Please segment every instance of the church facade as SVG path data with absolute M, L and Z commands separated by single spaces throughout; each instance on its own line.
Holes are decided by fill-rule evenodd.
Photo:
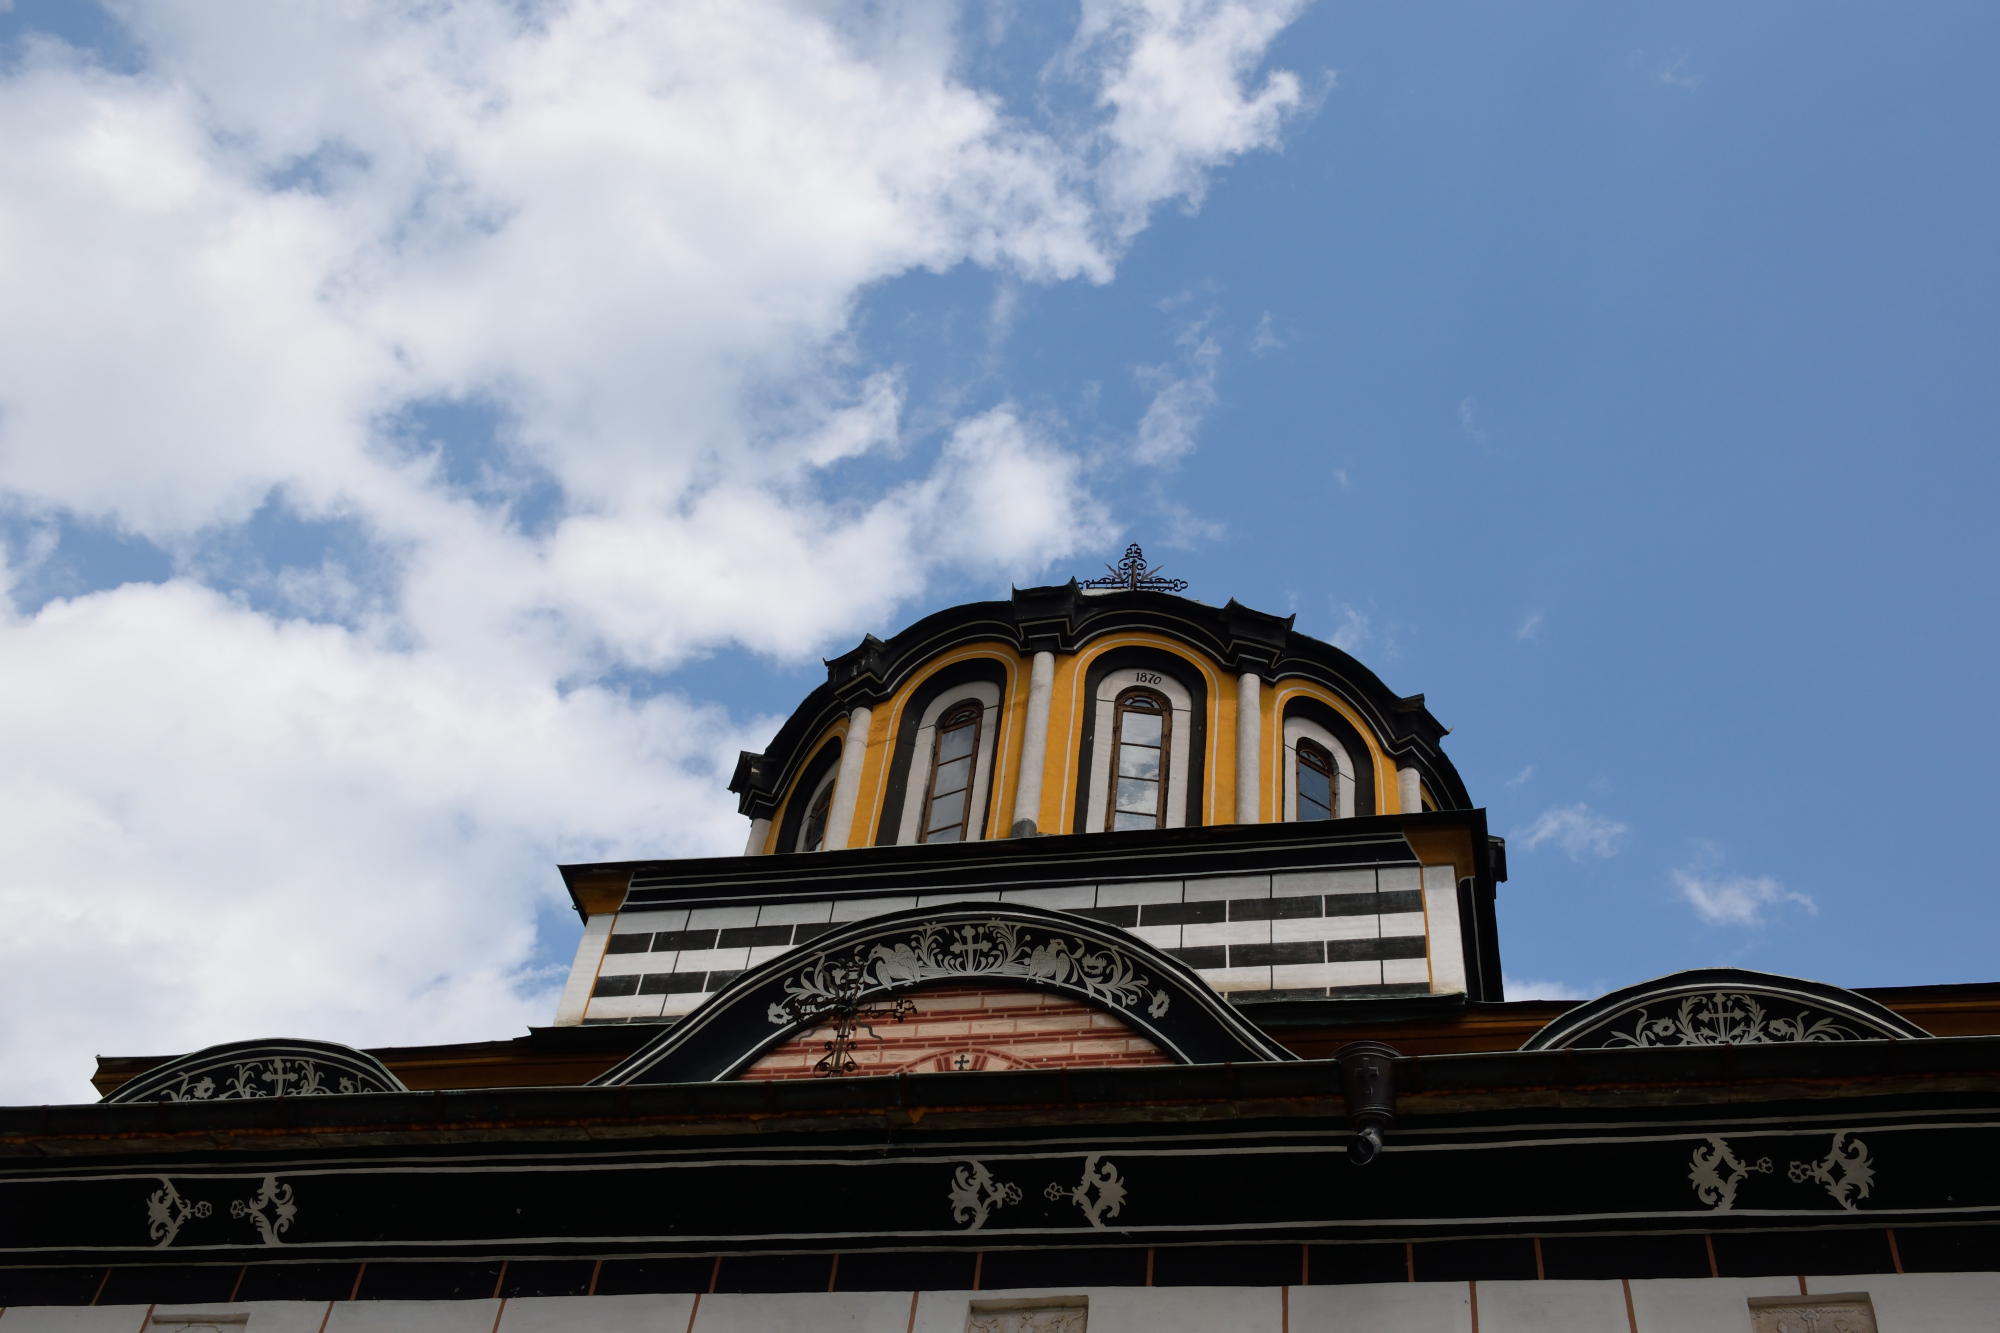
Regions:
M 1954 1329 L 2000 1325 L 2000 986 L 1935 986 L 1871 992 L 1729 968 L 1673 974 L 1581 1004 L 1504 999 L 1495 911 L 1507 857 L 1443 750 L 1444 726 L 1340 649 L 1296 633 L 1287 619 L 1181 596 L 1132 550 L 1113 578 L 951 608 L 847 654 L 730 782 L 747 822 L 744 856 L 562 866 L 585 929 L 553 1023 L 510 1041 L 364 1052 L 320 1041 L 249 1040 L 184 1056 L 100 1060 L 98 1105 L 0 1109 L 0 1330 L 176 1328 L 750 1330 L 1409 1330 Z

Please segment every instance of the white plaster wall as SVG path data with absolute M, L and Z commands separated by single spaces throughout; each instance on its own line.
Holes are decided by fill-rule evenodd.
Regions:
M 1809 1295 L 1866 1290 L 1870 1295 L 1882 1333 L 1954 1333 L 2000 1329 L 2000 1273 L 1942 1273 L 1930 1274 L 1807 1277 Z
M 907 1328 L 912 1294 L 905 1292 L 835 1293 L 776 1295 L 703 1295 L 695 1312 L 691 1328 L 696 1333 L 898 1333 Z M 964 1333 L 965 1312 L 961 1306 L 956 1333 Z
M 1625 1333 L 1629 1326 L 1622 1284 L 1616 1281 L 1551 1281 L 1479 1282 L 1476 1289 L 1480 1333 L 1539 1333 L 1543 1330 L 1591 1330 L 1595 1333 Z M 1748 1330 L 1747 1314 L 1743 1322 L 1744 1333 Z
M 259 1333 L 317 1333 L 328 1317 L 329 1303 L 321 1302 L 284 1302 L 193 1304 L 161 1304 L 154 1309 L 155 1316 L 177 1316 L 185 1314 L 208 1314 L 241 1312 L 250 1314 Z M 181 1333 L 180 1327 L 169 1325 L 153 1325 L 153 1333 Z M 231 1326 L 224 1325 L 222 1333 L 230 1333 Z
M 1429 951 L 1429 977 L 1433 993 L 1463 993 L 1467 990 L 1455 867 L 1448 865 L 1425 867 L 1422 874 Z M 1409 980 L 1418 980 L 1412 967 Z M 1408 964 L 1422 960 L 1402 960 Z M 1390 971 L 1385 965 L 1385 979 Z
M 1391 1329 L 1399 1333 L 1471 1333 L 1470 1292 L 1465 1283 L 1399 1283 L 1301 1287 L 1289 1290 L 1290 1333 L 1377 1333 Z
M 1085 1296 L 1088 1300 L 1088 1333 L 1263 1333 L 1281 1333 L 1284 1298 L 1278 1289 L 1217 1287 L 1131 1288 L 1058 1287 L 921 1293 L 911 1333 L 965 1333 L 970 1300 L 979 1299 L 1029 1299 L 1045 1297 Z
M 1472 1333 L 1473 1286 L 1456 1281 L 1277 1288 L 1190 1287 L 1021 1289 L 929 1292 L 909 1292 L 741 1295 L 662 1295 L 423 1302 L 403 1301 L 162 1306 L 161 1312 L 248 1312 L 247 1333 L 317 1333 L 324 1319 L 326 1333 L 906 1333 L 963 1333 L 971 1299 L 1087 1296 L 1092 1333 Z M 1753 1279 L 1634 1280 L 1629 1322 L 1620 1281 L 1481 1282 L 1476 1286 L 1479 1333 L 1668 1333 L 1748 1333 L 1748 1297 L 1798 1295 L 1797 1277 Z M 1808 1293 L 1868 1292 L 1884 1333 L 2000 1333 L 2000 1273 L 1807 1276 Z M 0 1333 L 144 1333 L 147 1306 L 17 1307 L 0 1312 Z
M 150 1311 L 147 1306 L 104 1306 L 100 1307 L 9 1307 L 0 1318 L 0 1324 L 9 1333 L 139 1333 Z
M 585 1328 L 591 1333 L 684 1333 L 696 1298 L 686 1294 L 600 1296 L 585 1298 L 566 1297 L 520 1298 L 508 1301 L 500 1322 L 508 1333 L 568 1333 Z
M 459 1301 L 335 1301 L 326 1324 L 326 1333 L 493 1333 L 503 1303 L 496 1299 Z M 262 1332 L 257 1315 L 253 1312 L 248 1328 Z
M 1797 1277 L 1780 1276 L 1747 1279 L 1706 1278 L 1632 1280 L 1634 1318 L 1643 1333 L 1712 1333 L 1720 1328 L 1749 1330 L 1748 1297 L 1800 1295 Z M 1841 1291 L 1869 1290 L 1874 1276 L 1843 1279 L 1853 1285 L 1824 1288 Z

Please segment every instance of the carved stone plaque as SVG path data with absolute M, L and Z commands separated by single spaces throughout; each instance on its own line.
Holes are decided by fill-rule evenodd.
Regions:
M 974 1300 L 969 1304 L 967 1333 L 1086 1333 L 1088 1298 L 1082 1295 L 1012 1299 Z
M 1749 1298 L 1752 1333 L 1878 1333 L 1869 1293 L 1840 1293 L 1823 1295 Z

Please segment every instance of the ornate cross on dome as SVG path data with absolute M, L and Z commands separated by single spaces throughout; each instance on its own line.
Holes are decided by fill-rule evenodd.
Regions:
M 1109 576 L 1083 581 L 1082 586 L 1093 588 L 1107 588 L 1118 587 L 1130 590 L 1153 590 L 1169 592 L 1182 592 L 1190 586 L 1186 580 L 1158 577 L 1159 566 L 1148 568 L 1141 546 L 1134 542 L 1127 548 L 1123 559 L 1115 566 L 1107 565 Z

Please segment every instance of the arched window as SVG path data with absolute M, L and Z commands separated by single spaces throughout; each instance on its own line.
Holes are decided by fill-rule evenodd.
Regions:
M 1302 740 L 1296 744 L 1296 763 L 1297 821 L 1333 819 L 1337 808 L 1336 786 L 1339 770 L 1333 756 L 1323 747 L 1313 742 Z
M 928 843 L 954 842 L 964 840 L 984 707 L 976 699 L 952 707 L 937 723 L 936 740 L 921 841 Z
M 1149 689 L 1130 689 L 1116 699 L 1113 750 L 1117 759 L 1105 821 L 1106 830 L 1150 829 L 1165 826 L 1169 747 L 1172 709 L 1166 697 Z
M 830 776 L 823 784 L 812 802 L 801 833 L 800 851 L 817 851 L 823 849 L 835 785 Z

